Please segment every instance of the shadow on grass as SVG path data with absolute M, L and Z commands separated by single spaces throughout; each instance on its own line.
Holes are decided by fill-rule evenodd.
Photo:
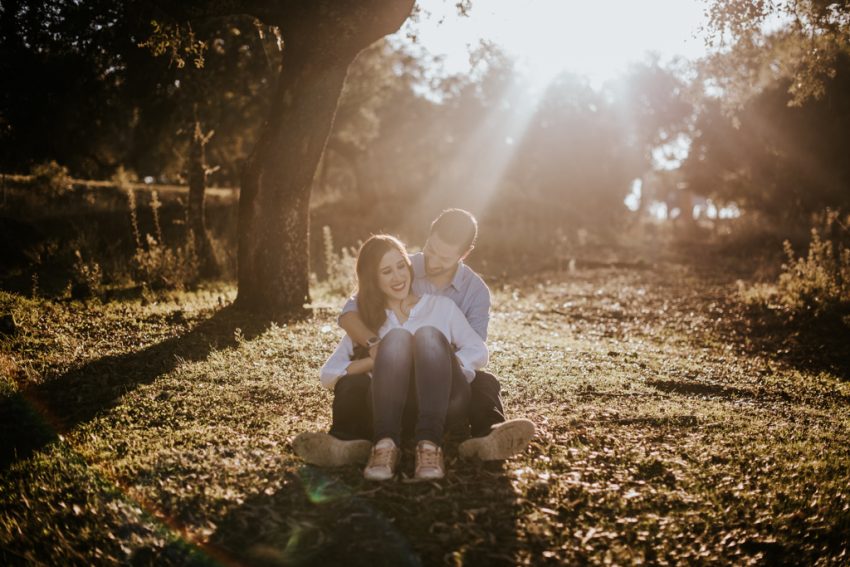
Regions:
M 502 464 L 488 464 L 486 468 L 465 463 L 450 463 L 447 478 L 437 483 L 415 483 L 403 481 L 372 483 L 364 480 L 358 468 L 326 469 L 305 466 L 284 476 L 284 486 L 275 493 L 256 496 L 230 512 L 218 526 L 210 541 L 210 555 L 235 563 L 263 566 L 298 565 L 352 565 L 397 567 L 441 564 L 514 565 L 520 544 L 516 537 L 519 502 Z
M 828 372 L 845 381 L 850 380 L 850 326 L 842 320 L 841 314 L 832 314 L 817 318 L 809 318 L 794 320 L 788 320 L 778 313 L 763 308 L 751 308 L 744 311 L 741 316 L 730 320 L 726 331 L 732 334 L 748 354 L 759 353 L 803 371 L 815 373 Z
M 817 373 L 828 372 L 845 381 L 850 380 L 850 312 L 847 308 L 839 309 L 820 317 L 801 315 L 794 317 L 787 313 L 762 306 L 744 304 L 735 298 L 735 279 L 752 280 L 755 270 L 769 266 L 772 280 L 779 276 L 779 265 L 785 260 L 778 253 L 781 248 L 781 239 L 776 239 L 776 246 L 768 246 L 760 239 L 758 247 L 722 246 L 699 244 L 677 245 L 679 261 L 691 268 L 694 275 L 706 284 L 706 290 L 721 289 L 722 293 L 710 305 L 704 294 L 702 304 L 693 306 L 695 311 L 706 311 L 716 302 L 721 311 L 708 311 L 710 318 L 717 321 L 717 338 L 735 346 L 738 353 L 749 356 L 756 355 L 765 357 L 803 372 Z
M 57 436 L 79 424 L 87 422 L 103 411 L 115 405 L 122 396 L 140 385 L 153 382 L 156 378 L 172 370 L 180 360 L 200 361 L 216 350 L 236 345 L 235 331 L 240 328 L 243 339 L 252 339 L 269 327 L 270 322 L 247 312 L 229 306 L 222 309 L 183 336 L 168 339 L 139 351 L 101 358 L 43 383 L 29 387 L 18 393 L 0 400 L 0 471 L 5 470 L 12 464 L 55 440 Z

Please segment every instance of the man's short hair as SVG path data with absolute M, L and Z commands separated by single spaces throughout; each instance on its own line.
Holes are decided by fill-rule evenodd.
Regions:
M 430 234 L 437 234 L 441 240 L 449 244 L 457 246 L 465 252 L 473 246 L 477 238 L 478 230 L 478 223 L 474 216 L 469 212 L 465 210 L 456 208 L 451 208 L 442 211 L 440 215 L 431 223 Z

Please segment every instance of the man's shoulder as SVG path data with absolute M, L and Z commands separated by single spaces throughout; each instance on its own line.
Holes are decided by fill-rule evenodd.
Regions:
M 467 280 L 466 283 L 470 291 L 477 292 L 486 292 L 489 296 L 489 288 L 483 278 L 474 270 L 465 263 L 463 265 L 464 273 L 463 277 Z

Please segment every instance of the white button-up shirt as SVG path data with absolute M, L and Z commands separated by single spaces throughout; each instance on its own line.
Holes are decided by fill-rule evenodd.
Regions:
M 392 309 L 387 309 L 387 319 L 378 332 L 378 336 L 382 337 L 392 329 L 401 328 L 413 334 L 421 327 L 432 326 L 441 331 L 448 340 L 457 349 L 455 353 L 465 377 L 469 383 L 475 378 L 475 371 L 487 365 L 489 353 L 483 340 L 470 325 L 466 318 L 455 303 L 447 297 L 425 294 L 412 308 L 408 320 L 401 324 Z M 345 335 L 331 356 L 320 370 L 320 380 L 325 387 L 332 389 L 337 381 L 346 374 L 354 352 L 354 344 L 348 335 Z
M 461 261 L 451 282 L 445 288 L 438 288 L 429 281 L 425 269 L 424 253 L 420 252 L 410 255 L 414 276 L 412 287 L 413 293 L 422 296 L 426 294 L 445 296 L 452 300 L 460 309 L 473 329 L 486 341 L 490 313 L 491 299 L 489 288 L 479 275 Z M 341 314 L 357 310 L 356 295 L 347 300 Z

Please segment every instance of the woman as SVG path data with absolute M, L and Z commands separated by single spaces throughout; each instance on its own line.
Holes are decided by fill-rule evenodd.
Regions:
M 365 324 L 381 339 L 374 355 L 354 360 L 354 344 L 346 335 L 321 370 L 321 381 L 330 389 L 342 376 L 370 372 L 374 443 L 364 475 L 369 480 L 386 480 L 393 477 L 400 457 L 400 445 L 405 416 L 412 417 L 416 450 L 415 478 L 426 480 L 443 478 L 445 470 L 441 446 L 446 423 L 464 421 L 467 415 L 471 383 L 477 370 L 488 362 L 488 351 L 482 339 L 470 326 L 459 308 L 449 298 L 425 294 L 421 298 L 411 293 L 413 270 L 404 245 L 391 235 L 377 235 L 368 239 L 360 248 L 356 265 L 358 284 L 358 310 Z

